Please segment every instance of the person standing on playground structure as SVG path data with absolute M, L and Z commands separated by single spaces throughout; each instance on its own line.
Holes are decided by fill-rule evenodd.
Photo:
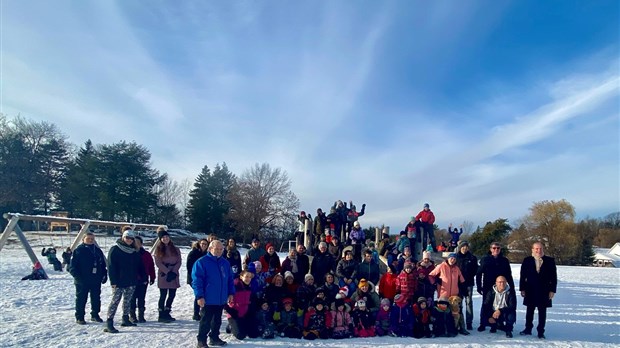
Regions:
M 435 217 L 433 213 L 430 209 L 429 203 L 425 203 L 422 212 L 421 210 L 415 218 L 417 226 L 423 228 L 422 235 L 422 245 L 427 245 L 427 237 L 431 247 L 432 245 L 433 252 L 437 252 L 435 239 L 434 234 L 434 227 Z

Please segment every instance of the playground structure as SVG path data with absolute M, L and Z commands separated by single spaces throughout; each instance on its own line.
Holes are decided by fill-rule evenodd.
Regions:
M 151 228 L 155 229 L 163 225 L 147 224 L 138 224 L 130 222 L 118 222 L 95 220 L 74 218 L 70 218 L 61 216 L 37 215 L 30 215 L 15 213 L 6 213 L 2 216 L 9 221 L 0 238 L 0 251 L 1 251 L 14 231 L 34 266 L 39 261 L 24 233 L 18 225 L 19 220 L 36 221 L 50 223 L 50 226 L 65 226 L 68 232 L 71 224 L 79 224 L 81 227 L 79 232 L 69 247 L 73 250 L 79 245 L 84 235 L 88 232 L 91 225 L 98 226 L 117 227 L 121 228 L 125 226 L 129 226 L 133 229 L 140 228 Z

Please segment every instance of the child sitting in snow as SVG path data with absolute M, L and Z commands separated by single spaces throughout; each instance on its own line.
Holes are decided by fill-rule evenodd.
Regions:
M 42 268 L 42 265 L 38 261 L 33 265 L 32 269 L 32 273 L 20 279 L 23 280 L 39 280 L 48 279 L 47 275 L 46 274 Z
M 394 304 L 390 312 L 390 335 L 397 337 L 412 337 L 414 320 L 412 310 L 404 295 L 398 294 L 395 298 Z
M 258 330 L 258 335 L 264 339 L 270 339 L 275 337 L 275 326 L 272 320 L 273 316 L 270 309 L 270 305 L 267 301 L 263 300 L 261 303 L 260 308 L 256 314 L 256 323 Z
M 276 325 L 276 329 L 280 337 L 297 338 L 301 338 L 300 322 L 298 313 L 293 307 L 293 300 L 290 298 L 286 298 L 282 301 L 283 305 L 283 309 L 277 312 L 275 312 L 273 318 Z
M 325 339 L 329 338 L 329 328 L 332 327 L 332 320 L 331 313 L 326 308 L 324 300 L 318 297 L 317 296 L 310 304 L 304 317 L 304 325 L 303 338 L 309 340 L 314 340 L 318 338 Z
M 454 323 L 454 319 L 452 315 L 451 311 L 449 307 L 449 302 L 448 298 L 442 297 L 437 301 L 435 306 L 432 311 L 432 315 L 433 333 L 434 337 L 454 337 L 458 334 Z
M 344 299 L 339 298 L 334 301 L 332 312 L 331 310 L 332 324 L 332 338 L 337 339 L 341 339 L 353 337 L 354 330 L 352 320 L 350 313 L 349 314 L 350 309 L 349 305 L 345 303 Z
M 379 336 L 384 336 L 389 334 L 390 326 L 390 310 L 391 306 L 389 298 L 382 298 L 379 311 L 378 310 L 375 325 L 375 333 Z
M 354 333 L 356 337 L 375 337 L 375 331 L 374 327 L 375 321 L 373 315 L 370 310 L 366 306 L 366 302 L 363 300 L 358 300 L 355 305 L 352 316 L 354 325 Z
M 53 265 L 55 271 L 62 271 L 62 266 L 59 260 L 57 259 L 56 254 L 56 249 L 52 247 L 48 248 L 43 248 L 41 255 L 45 257 L 47 257 L 48 263 Z
M 417 338 L 427 337 L 428 338 L 432 337 L 430 326 L 431 318 L 431 312 L 428 306 L 426 297 L 419 297 L 416 302 L 412 307 L 415 320 L 414 324 L 413 333 L 414 337 Z

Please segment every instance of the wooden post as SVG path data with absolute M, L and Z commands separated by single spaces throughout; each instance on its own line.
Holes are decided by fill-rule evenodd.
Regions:
M 381 234 L 380 229 L 379 227 L 375 227 L 375 247 L 378 248 L 379 246 L 379 242 L 381 239 Z
M 1 237 L 0 238 L 0 251 L 1 251 L 17 224 L 20 218 L 17 214 L 16 216 L 11 217 Z M 8 218 L 7 214 L 3 214 L 6 215 L 3 217 Z
M 90 221 L 86 221 L 82 226 L 79 233 L 78 234 L 71 245 L 71 250 L 73 251 L 80 243 L 83 237 L 86 233 L 88 230 L 90 225 Z
M 312 230 L 312 226 L 313 222 L 308 218 L 306 218 L 304 225 L 304 245 L 306 249 L 309 254 L 312 254 L 312 243 L 311 239 L 312 235 L 311 236 Z
M 39 260 L 36 255 L 32 249 L 32 248 L 28 242 L 21 229 L 18 225 L 16 225 L 14 230 L 16 234 L 23 246 L 32 262 L 33 265 L 40 261 Z

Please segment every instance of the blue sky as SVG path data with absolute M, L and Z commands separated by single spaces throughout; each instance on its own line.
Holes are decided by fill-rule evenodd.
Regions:
M 469 220 L 477 225 L 502 217 L 515 224 L 536 201 L 566 199 L 574 205 L 579 217 L 599 217 L 620 210 L 620 2 L 614 1 L 162 1 L 36 2 L 2 1 L 2 69 L 1 112 L 56 123 L 77 146 L 91 138 L 96 144 L 130 140 L 144 145 L 151 151 L 154 167 L 178 180 L 195 179 L 203 166 L 225 162 L 236 175 L 256 163 L 267 162 L 288 172 L 303 210 L 314 212 L 340 199 L 368 204 L 363 224 L 387 224 L 395 234 L 428 201 L 441 227 Z

